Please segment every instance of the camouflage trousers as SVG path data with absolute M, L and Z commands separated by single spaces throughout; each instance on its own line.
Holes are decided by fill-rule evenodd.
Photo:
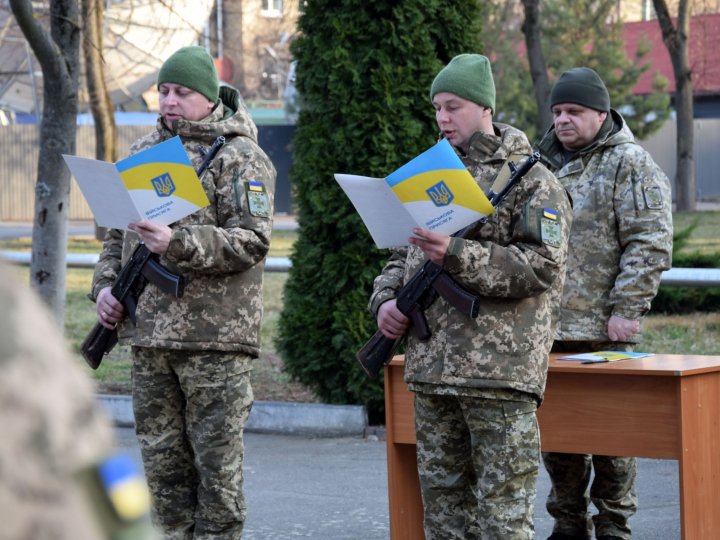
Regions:
M 552 485 L 546 504 L 549 514 L 555 519 L 554 532 L 590 538 L 594 527 L 596 535 L 612 535 L 627 540 L 631 539 L 631 530 L 627 520 L 636 512 L 638 503 L 635 491 L 636 458 L 575 454 L 543 453 L 543 460 Z M 634 343 L 590 341 L 565 341 L 553 343 L 553 352 L 589 352 L 603 350 L 633 351 Z M 599 512 L 589 520 L 588 506 L 591 500 Z M 590 486 L 591 472 L 594 477 Z
M 540 456 L 539 436 L 535 403 L 495 400 L 472 397 L 435 395 L 416 393 L 414 405 L 418 468 L 424 511 L 424 527 L 426 540 L 474 539 L 493 540 L 521 540 L 534 538 L 533 513 Z
M 153 521 L 167 540 L 232 540 L 241 538 L 246 512 L 243 491 L 243 428 L 249 415 L 253 400 L 249 374 L 251 358 L 245 354 L 213 351 L 187 351 L 133 347 L 133 404 L 137 434 L 153 505 L 152 511 Z
M 591 500 L 599 512 L 592 517 L 596 535 L 613 535 L 626 540 L 631 539 L 631 531 L 627 521 L 637 511 L 637 497 L 635 492 L 636 458 L 554 453 L 543 453 L 543 460 L 551 480 L 552 486 L 546 504 L 549 514 L 555 519 L 554 532 L 564 533 L 574 536 L 586 536 L 590 539 L 592 527 L 588 519 L 588 505 Z M 588 489 L 592 470 L 594 475 L 588 496 Z

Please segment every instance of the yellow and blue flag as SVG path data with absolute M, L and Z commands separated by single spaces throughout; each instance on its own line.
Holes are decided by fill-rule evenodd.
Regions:
M 446 225 L 452 222 L 467 224 L 493 212 L 494 208 L 447 140 L 444 139 L 386 177 L 386 181 L 398 198 L 421 226 L 428 229 L 447 229 Z M 464 226 L 462 224 L 453 230 L 458 230 Z
M 178 135 L 177 136 L 120 161 L 115 164 L 121 178 L 139 211 L 148 219 L 156 219 L 166 214 L 182 213 L 186 215 L 208 205 L 209 201 Z

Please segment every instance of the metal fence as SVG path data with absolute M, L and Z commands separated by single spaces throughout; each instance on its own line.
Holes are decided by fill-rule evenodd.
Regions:
M 677 268 L 673 268 L 662 273 L 661 284 L 666 286 L 683 287 L 720 287 L 720 269 Z M 67 267 L 88 268 L 93 268 L 98 260 L 99 254 L 67 254 Z M 288 257 L 267 257 L 265 263 L 265 272 L 288 272 L 293 264 Z M 0 251 L 0 259 L 15 264 L 29 266 L 31 261 L 31 254 L 27 252 Z
M 39 125 L 13 125 L 0 127 L 0 212 L 0 221 L 32 221 L 34 213 L 34 190 L 37 174 L 37 166 L 39 142 Z M 75 181 L 71 180 L 71 185 L 69 217 L 76 220 L 93 220 L 93 215 Z M 95 133 L 94 126 L 78 126 L 76 154 L 83 157 L 95 158 Z M 118 154 L 126 156 L 133 141 L 148 132 L 148 126 L 118 126 Z
M 12 125 L 0 127 L 0 221 L 32 221 L 34 205 L 34 188 L 37 171 L 38 139 L 38 125 Z M 720 164 L 720 119 L 696 119 L 694 144 L 695 166 L 697 191 L 699 199 L 720 199 L 720 182 L 717 178 Z M 275 211 L 282 213 L 292 213 L 292 201 L 289 174 L 291 159 L 290 143 L 295 126 L 258 126 L 260 145 L 265 149 L 278 170 Z M 672 119 L 645 141 L 640 142 L 651 154 L 670 179 L 674 179 L 676 164 L 676 123 Z M 118 125 L 118 149 L 121 156 L 127 155 L 132 142 L 149 131 L 150 127 Z M 77 220 L 92 219 L 92 214 L 76 184 L 73 180 L 71 186 L 69 218 Z M 93 158 L 95 151 L 95 137 L 94 126 L 78 126 L 77 137 L 77 155 Z
M 32 221 L 34 213 L 34 190 L 36 179 L 39 142 L 39 125 L 12 125 L 0 127 L 0 169 L 0 221 Z M 260 146 L 265 150 L 277 169 L 278 176 L 275 192 L 275 213 L 292 214 L 292 198 L 289 183 L 289 172 L 291 157 L 290 144 L 295 126 L 284 125 L 258 126 L 258 137 Z M 152 126 L 140 126 L 118 125 L 118 156 L 127 156 L 132 142 L 152 130 Z M 73 178 L 71 184 L 69 220 L 93 220 L 92 213 Z M 76 155 L 84 157 L 95 158 L 95 133 L 94 126 L 82 125 L 77 127 L 77 140 Z

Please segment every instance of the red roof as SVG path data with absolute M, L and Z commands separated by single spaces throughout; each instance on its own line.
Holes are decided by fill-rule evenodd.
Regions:
M 708 14 L 691 17 L 690 29 L 689 58 L 691 68 L 694 94 L 720 94 L 720 14 Z M 633 89 L 633 94 L 650 94 L 653 75 L 658 71 L 669 81 L 668 90 L 671 93 L 675 91 L 674 74 L 669 54 L 663 40 L 658 20 L 627 23 L 624 26 L 623 34 L 627 54 L 633 59 L 638 42 L 643 36 L 653 44 L 652 48 L 645 58 L 651 65 L 650 69 L 644 73 Z

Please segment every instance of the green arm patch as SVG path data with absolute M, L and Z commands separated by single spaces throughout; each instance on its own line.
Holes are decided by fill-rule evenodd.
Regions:
M 244 184 L 247 202 L 250 214 L 255 217 L 270 218 L 271 216 L 269 197 L 263 183 L 256 181 L 245 181 Z
M 544 244 L 555 247 L 560 247 L 562 240 L 562 230 L 558 212 L 549 208 L 538 209 L 539 226 L 541 233 L 541 239 Z
M 644 185 L 642 186 L 644 200 L 647 208 L 653 210 L 658 210 L 663 208 L 663 199 L 661 190 L 659 185 L 655 184 L 648 185 Z

